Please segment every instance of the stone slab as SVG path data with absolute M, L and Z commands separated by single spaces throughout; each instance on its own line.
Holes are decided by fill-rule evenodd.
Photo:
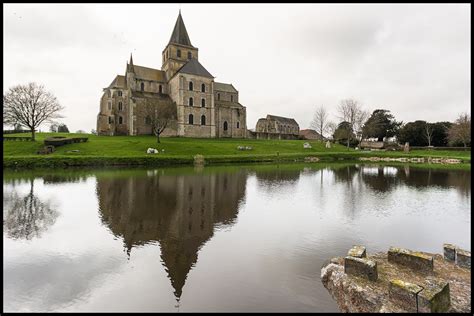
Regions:
M 417 297 L 418 309 L 418 313 L 440 313 L 447 312 L 450 307 L 450 296 L 449 283 L 442 280 L 428 279 L 423 286 L 424 287 L 422 291 L 418 293 Z
M 346 274 L 358 276 L 365 278 L 371 281 L 375 281 L 378 279 L 377 266 L 377 262 L 363 258 L 357 258 L 348 256 L 344 258 L 344 271 Z
M 392 247 L 389 248 L 388 255 L 388 261 L 406 266 L 416 270 L 425 272 L 429 272 L 433 271 L 433 257 L 420 252 L 415 252 L 407 249 Z
M 366 249 L 364 246 L 356 245 L 349 250 L 347 256 L 349 256 L 359 258 L 365 258 L 366 256 Z
M 449 244 L 445 244 L 443 245 L 444 257 L 445 259 L 451 261 L 455 262 L 456 247 L 455 245 Z
M 417 294 L 424 289 L 416 284 L 407 282 L 397 279 L 391 279 L 389 285 L 389 297 L 392 302 L 397 305 L 404 308 L 405 311 L 412 312 L 418 312 L 417 301 Z
M 471 253 L 468 251 L 461 249 L 457 248 L 456 251 L 456 264 L 461 267 L 471 269 Z

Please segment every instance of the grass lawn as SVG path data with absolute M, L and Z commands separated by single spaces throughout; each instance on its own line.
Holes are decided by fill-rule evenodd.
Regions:
M 41 160 L 45 162 L 60 161 L 77 161 L 80 165 L 89 164 L 124 164 L 135 159 L 134 164 L 160 160 L 172 163 L 192 163 L 193 155 L 202 154 L 208 162 L 242 162 L 302 159 L 307 156 L 317 156 L 323 159 L 356 159 L 361 156 L 388 157 L 446 157 L 460 159 L 464 162 L 470 162 L 470 151 L 413 150 L 408 154 L 398 151 L 357 151 L 338 144 L 331 144 L 331 149 L 325 149 L 325 142 L 300 140 L 263 140 L 241 139 L 208 139 L 186 138 L 161 138 L 161 143 L 157 143 L 154 136 L 99 136 L 88 134 L 58 133 L 36 133 L 36 142 L 24 141 L 3 141 L 4 159 L 4 167 L 11 162 Z M 37 149 L 44 147 L 43 140 L 49 136 L 85 137 L 89 138 L 88 142 L 71 144 L 57 147 L 54 153 L 49 155 L 36 155 Z M 145 154 L 148 147 L 159 149 L 160 154 Z M 313 148 L 307 150 L 302 147 L 304 142 L 309 142 Z M 237 146 L 251 146 L 252 150 L 238 150 Z M 30 136 L 26 134 L 13 134 L 5 136 Z M 68 152 L 72 150 L 78 150 L 78 152 Z

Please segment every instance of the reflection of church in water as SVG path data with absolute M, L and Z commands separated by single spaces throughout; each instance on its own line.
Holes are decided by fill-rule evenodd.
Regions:
M 176 298 L 180 298 L 188 273 L 197 261 L 199 249 L 213 236 L 214 226 L 219 225 L 232 225 L 237 217 L 239 204 L 245 195 L 246 173 L 241 171 L 226 173 L 171 175 L 161 175 L 162 170 L 148 171 L 148 176 L 143 175 L 128 177 L 97 178 L 97 193 L 99 201 L 99 207 L 103 222 L 110 228 L 113 234 L 122 237 L 129 256 L 133 247 L 143 245 L 152 242 L 158 241 L 161 248 L 161 258 L 172 284 Z

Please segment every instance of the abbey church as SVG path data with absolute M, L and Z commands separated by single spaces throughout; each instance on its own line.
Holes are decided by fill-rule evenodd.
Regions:
M 184 24 L 180 12 L 169 42 L 162 53 L 162 70 L 135 65 L 132 56 L 126 66 L 125 75 L 118 75 L 104 91 L 100 101 L 100 111 L 97 117 L 97 131 L 99 135 L 141 135 L 152 134 L 149 112 L 145 110 L 145 104 L 153 104 L 158 107 L 173 107 L 176 111 L 176 119 L 169 122 L 162 136 L 201 137 L 218 138 L 224 137 L 243 138 L 247 137 L 246 108 L 239 103 L 239 95 L 233 84 L 214 82 L 214 76 L 210 74 L 198 60 L 198 48 L 192 45 Z

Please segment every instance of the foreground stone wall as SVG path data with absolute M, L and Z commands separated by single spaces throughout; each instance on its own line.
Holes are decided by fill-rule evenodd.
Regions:
M 470 252 L 454 247 L 460 254 L 459 259 L 452 260 L 452 251 L 445 255 L 433 254 L 392 247 L 387 253 L 378 253 L 366 256 L 365 247 L 350 249 L 346 257 L 333 258 L 321 268 L 321 279 L 323 284 L 337 302 L 341 312 L 471 312 L 471 289 Z

